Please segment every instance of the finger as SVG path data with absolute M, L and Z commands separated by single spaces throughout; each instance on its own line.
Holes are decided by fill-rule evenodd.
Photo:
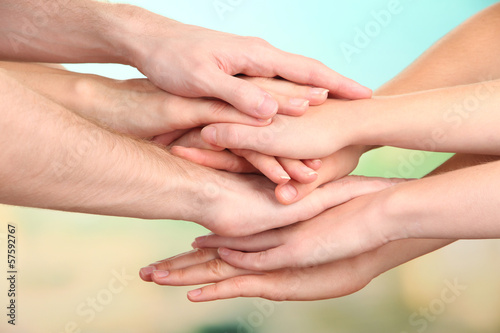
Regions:
M 173 155 L 190 161 L 194 163 L 215 169 L 229 171 L 227 172 L 242 173 L 259 173 L 259 171 L 250 163 L 245 159 L 234 154 L 226 150 L 222 151 L 216 151 L 194 148 L 190 148 L 178 146 L 173 146 L 170 150 Z
M 318 61 L 298 55 L 294 55 L 283 51 L 277 51 L 280 55 L 274 58 L 276 65 L 276 74 L 290 81 L 303 84 L 329 89 L 331 94 L 336 97 L 340 97 L 350 99 L 355 99 L 370 98 L 372 94 L 371 90 L 350 79 L 347 78 L 334 71 Z
M 319 175 L 315 181 L 307 184 L 293 181 L 288 183 L 289 186 L 279 186 L 274 190 L 278 201 L 287 205 L 302 199 L 323 184 L 335 180 L 344 176 L 354 170 L 358 163 L 359 157 L 362 153 L 359 147 L 349 146 L 327 157 L 320 160 L 304 160 L 304 164 L 314 166 L 320 166 Z
M 262 251 L 273 248 L 282 244 L 281 229 L 276 229 L 249 236 L 239 237 L 224 237 L 214 234 L 210 234 L 205 236 L 197 237 L 191 246 L 198 248 L 227 248 L 242 251 L 250 251 L 254 252 L 258 251 Z
M 186 133 L 178 139 L 173 142 L 172 141 L 172 145 L 179 146 L 194 148 L 209 150 L 216 151 L 220 151 L 224 150 L 224 148 L 208 143 L 202 139 L 201 134 L 201 128 L 195 128 Z
M 279 105 L 278 114 L 293 116 L 300 116 L 304 114 L 308 109 L 310 104 L 309 100 L 301 98 L 293 97 L 286 96 L 280 95 L 270 92 L 273 98 L 277 101 Z
M 216 249 L 203 248 L 205 249 L 195 249 L 191 251 L 174 256 L 151 264 L 145 267 L 141 268 L 140 272 L 140 276 L 143 280 L 148 282 L 152 281 L 152 274 L 155 270 L 159 270 L 166 271 L 174 269 L 179 269 L 206 262 L 214 259 L 219 258 L 219 256 Z
M 293 292 L 295 288 L 283 288 L 283 281 L 280 282 L 281 274 L 266 274 L 262 275 L 246 275 L 234 277 L 229 279 L 188 292 L 188 299 L 193 302 L 201 302 L 240 297 L 259 297 L 271 300 L 282 301 L 290 298 L 289 292 Z
M 236 109 L 233 105 L 229 104 L 222 100 L 214 99 L 195 99 L 197 100 L 184 99 L 182 105 L 178 108 L 179 116 L 187 126 L 194 127 L 220 122 L 244 124 L 251 126 L 263 126 L 267 125 L 271 122 L 271 118 L 265 119 L 258 119 L 248 115 Z M 201 101 L 198 104 L 197 101 Z
M 186 130 L 175 130 L 171 132 L 155 136 L 152 140 L 152 141 L 157 143 L 161 145 L 167 146 L 171 144 L 171 143 L 179 138 L 189 131 L 189 129 L 184 129 Z
M 219 248 L 218 253 L 222 260 L 235 267 L 256 271 L 265 271 L 277 269 L 285 267 L 294 267 L 296 263 L 291 254 L 294 252 L 286 246 L 285 245 L 258 252 L 244 252 L 233 250 L 226 248 Z
M 312 87 L 298 84 L 282 79 L 272 78 L 256 77 L 242 76 L 241 78 L 255 84 L 265 90 L 273 94 L 278 94 L 282 96 L 286 96 L 308 100 L 310 105 L 320 105 L 324 103 L 328 97 L 328 89 Z
M 331 207 L 344 203 L 356 197 L 385 189 L 406 180 L 379 178 L 373 178 L 357 176 L 348 176 L 341 179 L 326 184 L 326 186 L 331 189 L 337 189 L 335 196 L 332 197 Z M 291 181 L 286 184 L 277 186 L 275 190 L 275 194 L 279 202 L 286 205 L 292 204 L 301 200 L 316 190 L 320 186 L 323 184 L 321 181 L 308 184 L 303 184 L 293 181 Z
M 307 184 L 314 182 L 318 177 L 318 172 L 317 172 L 306 165 L 300 160 L 283 158 L 277 158 L 277 160 L 291 178 L 296 181 L 300 183 Z
M 263 126 L 267 125 L 271 122 L 271 118 L 265 119 L 258 119 L 249 116 L 239 111 L 232 105 L 220 100 L 212 100 L 206 99 L 203 105 L 199 105 L 198 109 L 193 110 L 197 120 L 195 124 L 206 124 L 226 122 L 229 123 L 238 123 L 253 126 Z M 278 104 L 278 114 L 294 116 L 300 116 L 304 114 L 309 107 L 310 103 L 308 99 L 293 95 L 282 95 L 273 91 L 268 91 L 268 93 Z
M 321 167 L 323 163 L 321 159 L 305 159 L 307 160 L 303 160 L 304 164 L 310 168 L 316 171 L 318 171 Z
M 232 151 L 238 155 L 243 157 L 268 178 L 272 181 L 277 184 L 282 184 L 288 182 L 291 178 L 275 157 L 262 154 L 254 151 L 242 149 L 236 149 Z
M 216 282 L 241 275 L 256 273 L 231 266 L 219 258 L 205 262 L 189 266 L 183 268 L 166 271 L 162 270 L 157 270 L 153 272 L 152 277 L 153 282 L 160 285 L 181 286 L 195 285 Z
M 236 124 L 213 124 L 202 129 L 202 138 L 209 143 L 215 145 L 231 149 L 248 149 L 268 153 L 272 150 L 265 144 L 265 140 L 259 137 L 259 128 Z M 272 134 L 273 129 L 269 127 L 263 128 L 266 133 Z M 272 153 L 268 155 L 274 156 Z
M 212 73 L 212 82 L 217 82 L 217 84 L 212 84 L 208 91 L 210 95 L 221 99 L 229 103 L 242 112 L 258 119 L 270 119 L 278 112 L 278 104 L 269 93 L 253 84 L 239 78 L 228 75 L 221 71 L 216 71 Z

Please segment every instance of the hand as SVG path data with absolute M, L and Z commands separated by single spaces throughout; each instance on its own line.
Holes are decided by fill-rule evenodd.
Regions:
M 218 235 L 232 237 L 245 236 L 307 220 L 332 207 L 339 205 L 360 195 L 393 185 L 393 181 L 385 179 L 366 179 L 362 177 L 349 176 L 340 180 L 325 184 L 300 201 L 286 206 L 279 203 L 274 196 L 274 184 L 262 176 L 254 175 L 244 175 L 213 171 L 214 172 L 206 172 L 206 176 L 199 175 L 195 178 L 202 179 L 202 186 L 198 185 L 197 195 L 199 199 L 190 201 L 196 203 L 190 205 L 182 215 L 183 219 L 199 223 Z M 192 178 L 188 173 L 186 177 Z M 200 185 L 200 180 L 196 182 Z
M 202 136 L 205 141 L 211 144 L 230 149 L 249 149 L 267 155 L 295 159 L 314 159 L 329 156 L 340 149 L 350 145 L 357 144 L 358 129 L 354 120 L 350 114 L 351 108 L 357 106 L 356 101 L 345 101 L 329 99 L 320 106 L 312 107 L 301 117 L 291 117 L 283 115 L 278 115 L 273 118 L 273 122 L 269 125 L 261 128 L 237 124 L 212 124 L 203 129 Z
M 272 157 L 248 150 L 224 150 L 222 148 L 208 144 L 201 137 L 201 128 L 196 128 L 184 134 L 175 141 L 170 143 L 169 140 L 164 140 L 165 136 L 153 139 L 158 143 L 170 146 L 170 150 L 172 154 L 198 164 L 217 169 L 237 173 L 248 173 L 263 174 L 272 181 L 277 184 L 283 184 L 288 182 L 293 179 L 300 183 L 306 184 L 315 181 L 318 176 L 317 170 L 321 167 L 321 161 L 303 161 Z
M 159 285 L 182 286 L 215 283 L 189 292 L 187 297 L 194 302 L 200 302 L 239 297 L 260 297 L 277 301 L 293 300 L 297 301 L 316 300 L 340 297 L 351 294 L 361 289 L 369 283 L 377 274 L 366 254 L 358 257 L 304 269 L 294 268 L 283 269 L 265 272 L 256 272 L 233 267 L 220 259 L 216 249 L 198 249 L 153 264 L 140 270 L 140 276 L 145 281 L 152 281 Z
M 17 79 L 32 89 L 86 118 L 90 118 L 119 132 L 143 138 L 148 138 L 160 135 L 169 136 L 175 138 L 183 134 L 184 130 L 219 121 L 242 123 L 254 126 L 263 126 L 267 122 L 261 122 L 238 111 L 225 102 L 207 99 L 191 99 L 177 96 L 164 92 L 145 79 L 119 81 L 94 75 L 81 74 L 37 64 L 4 62 L 0 62 L 0 67 L 6 69 L 9 75 Z M 281 80 L 256 79 L 244 78 L 270 91 L 275 99 L 279 101 L 280 113 L 296 116 L 302 115 L 309 105 L 319 105 L 327 99 L 326 90 L 295 85 Z
M 320 186 L 328 182 L 342 178 L 354 170 L 358 163 L 361 155 L 370 148 L 363 146 L 349 146 L 325 158 L 317 160 L 296 160 L 281 158 L 275 158 L 245 149 L 246 154 L 251 154 L 252 163 L 241 157 L 226 150 L 222 151 L 217 147 L 209 144 L 199 139 L 200 129 L 191 132 L 180 139 L 172 143 L 171 151 L 174 155 L 204 166 L 236 173 L 252 173 L 261 172 L 278 185 L 275 191 L 276 197 L 281 204 L 289 204 L 299 201 Z M 292 176 L 290 181 L 280 182 L 288 175 Z
M 372 95 L 370 90 L 340 75 L 319 62 L 305 57 L 280 51 L 261 39 L 238 36 L 180 23 L 151 13 L 142 15 L 130 15 L 134 18 L 128 22 L 129 33 L 122 34 L 127 37 L 126 44 L 132 59 L 132 63 L 157 86 L 173 94 L 188 97 L 215 97 L 230 103 L 237 109 L 255 118 L 268 119 L 275 115 L 278 108 L 277 102 L 263 89 L 249 82 L 233 76 L 239 74 L 262 77 L 273 77 L 278 76 L 293 82 L 329 89 L 333 95 L 349 99 L 368 98 Z
M 348 186 L 357 185 L 357 192 L 348 191 L 351 198 L 357 197 L 350 201 L 331 209 L 312 219 L 282 228 L 266 231 L 259 234 L 246 237 L 232 238 L 210 235 L 197 238 L 192 247 L 211 248 L 219 248 L 219 254 L 224 261 L 236 267 L 252 270 L 271 270 L 289 267 L 303 267 L 312 266 L 355 256 L 382 246 L 391 241 L 391 233 L 384 229 L 384 225 L 381 221 L 383 206 L 383 200 L 378 192 L 405 180 L 392 180 L 381 178 L 348 177 L 336 182 Z

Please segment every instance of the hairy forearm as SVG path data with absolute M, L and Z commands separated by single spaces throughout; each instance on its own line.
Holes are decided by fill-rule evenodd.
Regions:
M 196 193 L 190 186 L 197 168 L 170 155 L 159 147 L 110 132 L 72 113 L 60 106 L 24 87 L 1 71 L 0 76 L 0 93 L 2 97 L 0 130 L 1 160 L 6 161 L 0 170 L 0 203 L 99 214 L 148 218 L 189 219 L 189 203 Z
M 131 43 L 141 32 L 137 23 L 147 15 L 155 15 L 137 7 L 120 4 L 112 4 L 89 0 L 2 0 L 0 4 L 0 59 L 6 60 L 77 63 L 81 62 L 114 63 L 133 64 Z

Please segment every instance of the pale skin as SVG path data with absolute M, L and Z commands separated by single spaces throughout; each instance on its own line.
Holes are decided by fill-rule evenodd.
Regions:
M 104 124 L 85 119 L 78 114 L 94 113 L 100 104 L 93 105 L 73 103 L 73 112 L 64 107 L 65 102 L 71 104 L 67 95 L 57 104 L 58 96 L 46 97 L 35 90 L 41 87 L 31 80 L 31 86 L 20 82 L 23 76 L 10 69 L 0 69 L 0 92 L 3 96 L 0 142 L 11 142 L 15 137 L 15 143 L 7 145 L 0 153 L 2 160 L 10 162 L 0 171 L 0 202 L 15 205 L 55 209 L 69 211 L 150 219 L 176 219 L 196 222 L 219 234 L 231 236 L 247 235 L 307 219 L 316 215 L 328 208 L 346 201 L 351 198 L 338 191 L 339 184 L 332 183 L 320 189 L 304 200 L 293 205 L 283 206 L 274 197 L 274 184 L 261 175 L 240 175 L 217 171 L 196 165 L 173 156 L 156 144 L 118 133 L 117 130 L 127 128 L 123 123 L 114 123 L 116 130 L 111 129 L 105 121 L 109 115 L 131 112 L 134 108 L 132 104 L 109 109 L 103 114 Z M 162 109 L 157 100 L 146 94 L 143 102 L 149 101 L 152 109 L 166 111 L 156 114 L 160 116 L 179 110 L 180 106 L 192 105 L 183 110 L 193 113 L 193 120 L 198 114 L 196 105 L 204 106 L 205 100 L 174 101 L 166 108 Z M 121 91 L 108 81 L 108 91 L 99 83 L 95 92 L 112 92 L 113 99 Z M 157 129 L 149 126 L 158 123 L 145 121 L 142 135 L 153 135 Z M 89 101 L 106 99 L 106 94 L 86 95 Z M 66 92 L 71 93 L 71 73 L 65 73 L 70 81 L 65 81 Z M 82 101 L 76 89 L 73 96 L 76 101 Z M 363 186 L 358 186 L 357 193 L 367 193 Z M 140 124 L 141 115 L 132 112 L 136 117 Z M 128 117 L 110 118 L 125 121 Z
M 500 167 L 497 156 L 488 156 L 457 154 L 433 173 L 431 177 L 399 184 L 385 190 L 357 198 L 328 212 L 315 219 L 322 233 L 347 238 L 357 237 L 355 223 L 364 226 L 362 218 L 370 214 L 378 224 L 368 225 L 371 237 L 380 242 L 372 249 L 355 247 L 364 242 L 371 242 L 370 237 L 362 238 L 360 242 L 345 242 L 344 256 L 351 257 L 308 268 L 284 268 L 268 271 L 259 271 L 265 267 L 279 266 L 276 260 L 278 256 L 266 261 L 265 251 L 255 256 L 251 253 L 233 252 L 221 258 L 221 251 L 207 249 L 199 250 L 159 262 L 141 271 L 143 279 L 165 285 L 191 285 L 205 283 L 215 283 L 191 292 L 187 296 L 193 301 L 204 301 L 242 296 L 257 296 L 277 300 L 307 300 L 337 297 L 357 291 L 382 272 L 421 255 L 432 251 L 452 242 L 454 238 L 487 238 L 500 236 L 496 215 L 499 201 L 496 197 L 499 182 L 494 175 L 498 174 Z M 500 6 L 496 5 L 473 17 L 443 39 L 398 76 L 378 90 L 377 95 L 405 94 L 424 89 L 433 89 L 456 85 L 473 85 L 480 78 L 492 73 L 500 77 L 500 65 L 495 55 L 500 45 L 496 38 L 486 38 L 494 36 L 492 26 L 500 28 L 499 11 Z M 283 233 L 273 240 L 284 246 L 291 244 L 293 228 L 302 229 L 302 242 L 307 241 L 309 237 L 317 237 L 313 223 L 304 223 L 267 233 Z M 262 242 L 264 233 L 238 240 L 242 247 L 250 248 L 269 247 L 270 243 Z M 234 240 L 212 235 L 196 241 L 195 246 L 204 245 L 219 247 Z M 305 246 L 299 254 L 289 247 L 287 255 L 297 259 L 292 263 L 283 256 L 278 257 L 291 266 L 300 266 L 302 252 L 313 253 Z M 380 208 L 374 208 L 374 204 L 355 210 L 347 208 L 362 205 L 368 199 L 382 203 Z M 330 256 L 329 251 L 324 251 L 315 264 L 338 258 Z M 481 137 L 475 140 L 480 152 L 492 150 L 481 143 Z M 467 61 L 480 55 L 486 61 L 476 64 Z M 325 217 L 330 214 L 339 216 L 335 223 Z M 252 268 L 248 270 L 231 266 L 228 261 L 240 267 Z M 247 255 L 253 259 L 253 263 L 243 260 Z M 385 232 L 392 229 L 401 233 Z M 399 237 L 412 239 L 395 240 Z M 416 238 L 437 238 L 425 240 Z M 259 262 L 258 256 L 265 259 Z
M 278 50 L 263 40 L 233 35 L 184 24 L 131 5 L 106 3 L 89 0 L 62 0 L 56 1 L 34 0 L 1 0 L 0 5 L 0 60 L 61 63 L 93 62 L 126 64 L 136 67 L 160 88 L 173 94 L 188 97 L 214 97 L 226 101 L 242 112 L 258 119 L 269 119 L 278 112 L 278 103 L 268 92 L 252 83 L 232 76 L 238 74 L 267 77 L 280 76 L 291 81 L 328 89 L 335 95 L 346 98 L 370 98 L 371 91 L 331 70 L 317 61 Z M 302 105 L 306 100 L 288 100 L 291 105 Z
M 200 134 L 201 128 L 196 127 L 225 119 L 230 122 L 251 124 L 255 126 L 264 126 L 268 121 L 263 122 L 240 112 L 229 104 L 219 100 L 200 98 L 186 98 L 170 94 L 158 88 L 146 79 L 136 79 L 120 81 L 94 75 L 75 73 L 59 68 L 53 68 L 46 65 L 27 63 L 0 62 L 0 68 L 6 69 L 8 74 L 32 89 L 83 117 L 97 122 L 118 132 L 140 138 L 150 139 L 158 143 L 166 145 L 181 144 L 220 151 L 222 148 L 211 145 L 201 140 Z M 327 93 L 325 89 L 299 85 L 281 80 L 244 77 L 244 79 L 266 89 L 279 103 L 278 113 L 299 117 L 305 113 L 309 105 L 320 105 L 327 99 Z M 317 179 L 317 170 L 320 166 L 316 166 L 314 161 L 303 161 L 287 159 L 280 159 L 255 153 L 257 165 L 265 158 L 266 172 L 270 165 L 275 166 L 270 173 L 263 173 L 275 183 L 286 183 L 291 177 L 303 183 L 311 183 Z M 306 105 L 291 107 L 287 102 L 292 99 L 307 100 Z M 257 172 L 255 167 L 247 165 L 248 172 Z M 241 151 L 247 155 L 252 151 Z
M 492 145 L 491 141 L 499 139 L 495 126 L 499 113 L 495 111 L 498 104 L 500 71 L 497 58 L 500 47 L 495 31 L 480 23 L 479 18 L 487 20 L 491 26 L 499 26 L 499 5 L 495 5 L 465 23 L 431 48 L 440 60 L 421 66 L 421 58 L 404 71 L 414 77 L 417 86 L 422 77 L 431 77 L 437 82 L 410 89 L 397 77 L 397 86 L 391 94 L 386 93 L 385 86 L 380 88 L 374 99 L 350 102 L 331 100 L 319 107 L 313 108 L 298 120 L 285 116 L 276 117 L 272 124 L 263 130 L 251 126 L 220 124 L 209 126 L 203 130 L 204 138 L 209 142 L 223 146 L 258 150 L 261 154 L 300 158 L 321 158 L 323 165 L 316 180 L 311 184 L 294 180 L 278 186 L 274 192 L 281 203 L 288 204 L 301 199 L 324 181 L 336 179 L 354 170 L 360 156 L 373 146 L 390 145 L 404 148 L 482 154 L 498 154 L 498 145 Z M 173 154 L 203 165 L 223 169 L 225 164 L 244 165 L 244 161 L 226 153 L 218 153 L 186 147 L 174 147 Z M 464 64 L 457 75 L 458 70 L 448 64 L 448 53 L 457 52 L 456 61 Z M 206 135 L 209 128 L 218 129 L 215 140 Z M 263 165 L 262 172 L 267 175 L 273 172 L 272 166 Z M 477 52 L 463 49 L 463 44 L 476 46 Z M 480 65 L 471 63 L 472 57 L 481 57 Z M 245 171 L 245 167 L 229 169 L 231 171 Z M 338 163 L 338 155 L 343 155 L 343 163 Z M 341 152 L 328 155 L 347 145 Z M 436 77 L 442 73 L 442 78 Z
M 33 0 L 1 0 L 0 5 L 0 60 L 55 63 L 64 62 L 70 63 L 93 62 L 132 65 L 145 74 L 155 86 L 171 94 L 162 94 L 148 82 L 130 81 L 123 85 L 134 96 L 124 101 L 134 103 L 135 94 L 153 96 L 153 113 L 135 113 L 131 117 L 139 122 L 116 119 L 117 113 L 100 113 L 86 100 L 75 107 L 75 99 L 62 95 L 55 97 L 45 90 L 43 81 L 32 76 L 1 70 L 2 120 L 0 124 L 2 148 L 1 157 L 10 162 L 0 173 L 1 180 L 17 180 L 16 187 L 4 185 L 0 191 L 0 203 L 111 215 L 192 220 L 223 233 L 249 233 L 275 226 L 257 226 L 221 228 L 229 222 L 231 211 L 221 217 L 212 203 L 239 186 L 231 182 L 241 182 L 241 197 L 228 196 L 244 204 L 244 193 L 279 213 L 283 209 L 276 200 L 265 201 L 274 188 L 265 181 L 258 195 L 253 182 L 262 178 L 215 173 L 184 162 L 154 145 L 128 137 L 140 138 L 170 135 L 169 141 L 183 134 L 183 129 L 227 120 L 259 126 L 266 125 L 278 111 L 296 115 L 304 112 L 312 99 L 322 98 L 328 93 L 345 98 L 370 98 L 371 91 L 331 70 L 317 61 L 278 50 L 261 39 L 237 36 L 183 24 L 134 6 L 87 0 L 57 1 Z M 264 89 L 248 80 L 240 79 L 236 74 L 270 77 L 278 75 L 289 80 L 320 88 L 309 92 L 316 96 L 283 96 Z M 277 224 L 287 224 L 306 216 L 313 216 L 326 208 L 330 199 L 324 194 L 317 204 L 302 204 L 308 207 L 297 214 L 292 208 L 288 217 L 276 216 Z M 200 108 L 192 107 L 187 118 L 172 113 L 186 102 L 173 95 L 189 97 L 212 97 L 228 102 L 234 109 L 221 102 L 199 101 Z M 81 80 L 75 87 L 80 97 L 92 98 L 97 84 Z M 203 195 L 198 179 L 205 177 L 208 184 L 214 184 L 207 192 L 217 189 L 217 195 Z M 101 88 L 116 93 L 121 88 L 110 88 L 105 80 L 101 80 Z M 128 186 L 137 188 L 135 193 L 144 197 L 140 200 L 134 200 Z M 281 183 L 290 178 L 283 168 L 278 176 Z M 68 112 L 72 108 L 77 108 L 86 120 Z M 125 135 L 108 132 L 110 128 Z M 172 198 L 160 198 L 167 194 Z

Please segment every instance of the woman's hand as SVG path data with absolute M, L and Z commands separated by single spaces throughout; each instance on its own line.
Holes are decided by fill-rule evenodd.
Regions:
M 292 179 L 299 183 L 308 184 L 317 180 L 318 176 L 317 170 L 321 167 L 321 161 L 304 161 L 272 157 L 248 150 L 224 150 L 222 148 L 208 144 L 201 137 L 201 128 L 196 128 L 184 134 L 172 143 L 164 139 L 168 136 L 162 136 L 154 139 L 155 142 L 165 145 L 169 145 L 173 155 L 180 157 L 198 164 L 217 169 L 237 173 L 248 173 L 263 174 L 272 181 L 277 184 L 284 184 L 288 182 Z
M 320 106 L 312 107 L 301 117 L 292 117 L 284 115 L 278 115 L 274 117 L 272 123 L 263 127 L 250 126 L 239 124 L 213 124 L 205 127 L 202 131 L 202 136 L 205 141 L 216 146 L 232 149 L 246 149 L 272 156 L 294 159 L 314 159 L 326 157 L 343 148 L 356 143 L 359 131 L 356 123 L 360 121 L 353 118 L 352 114 L 353 109 L 362 106 L 367 101 L 348 101 L 329 99 Z
M 370 148 L 365 146 L 350 146 L 342 149 L 326 158 L 313 160 L 297 160 L 282 158 L 276 158 L 248 150 L 220 150 L 220 147 L 211 145 L 202 140 L 199 136 L 201 129 L 196 129 L 185 135 L 178 140 L 172 143 L 170 150 L 174 155 L 204 166 L 236 173 L 261 173 L 277 184 L 275 194 L 279 202 L 283 204 L 290 204 L 300 200 L 325 183 L 342 178 L 354 170 L 358 163 L 361 155 Z M 243 152 L 246 157 L 251 156 L 249 160 L 233 152 Z
M 347 202 L 331 209 L 307 221 L 297 223 L 283 228 L 266 231 L 252 236 L 233 238 L 219 236 L 214 234 L 197 238 L 193 244 L 194 247 L 205 248 L 219 248 L 219 253 L 222 259 L 233 266 L 249 270 L 264 271 L 292 267 L 305 267 L 318 265 L 337 260 L 353 257 L 382 246 L 393 240 L 391 231 L 384 229 L 383 217 L 383 198 L 382 191 L 405 180 L 394 179 L 355 177 L 351 176 L 335 182 L 339 186 L 338 190 Z
M 153 264 L 142 269 L 140 274 L 143 281 L 152 281 L 160 285 L 181 286 L 215 283 L 189 292 L 187 297 L 194 302 L 200 302 L 239 297 L 260 297 L 277 301 L 292 300 L 301 301 L 325 299 L 339 297 L 351 294 L 363 288 L 376 276 L 371 265 L 367 263 L 363 256 L 303 269 L 298 268 L 282 269 L 266 272 L 256 272 L 233 267 L 220 259 L 216 249 L 198 249 Z

